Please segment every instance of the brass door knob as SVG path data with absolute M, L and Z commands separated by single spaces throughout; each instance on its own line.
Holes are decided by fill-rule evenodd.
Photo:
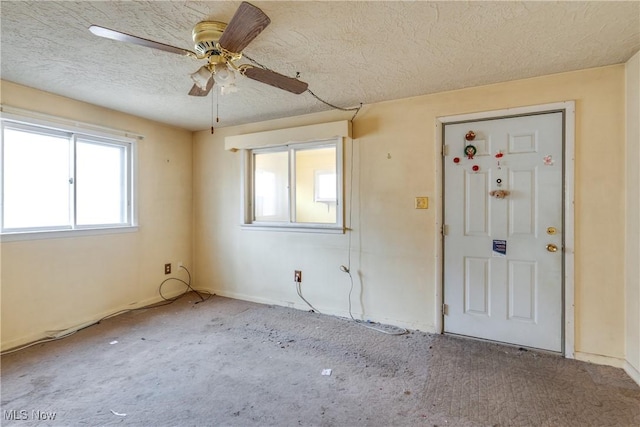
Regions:
M 546 247 L 546 249 L 550 252 L 556 252 L 558 251 L 558 247 L 554 244 L 548 244 Z

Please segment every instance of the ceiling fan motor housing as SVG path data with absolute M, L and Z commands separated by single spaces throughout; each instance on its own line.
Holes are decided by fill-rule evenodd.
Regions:
M 195 25 L 192 32 L 192 36 L 194 43 L 194 48 L 197 54 L 203 56 L 219 55 L 220 53 L 217 49 L 217 44 L 227 25 L 228 24 L 216 21 L 203 21 Z

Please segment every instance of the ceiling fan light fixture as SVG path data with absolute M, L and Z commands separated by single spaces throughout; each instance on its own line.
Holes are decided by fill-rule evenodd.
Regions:
M 192 74 L 190 76 L 193 81 L 198 87 L 202 89 L 206 89 L 208 81 L 211 78 L 212 72 L 207 66 L 203 66 Z
M 216 64 L 213 73 L 213 77 L 216 84 L 220 89 L 221 94 L 228 93 L 232 93 L 237 91 L 235 84 L 236 77 L 235 72 L 231 67 L 224 63 Z
M 227 94 L 228 93 L 234 93 L 238 91 L 238 89 L 234 82 L 233 84 L 228 84 L 224 86 L 220 86 L 220 94 L 223 95 Z
M 227 64 L 223 63 L 215 64 L 215 67 L 213 71 L 215 83 L 221 86 L 235 83 L 235 74 L 234 70 L 230 68 Z

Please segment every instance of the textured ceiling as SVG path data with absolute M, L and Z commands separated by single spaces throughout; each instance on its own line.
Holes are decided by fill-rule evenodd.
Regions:
M 271 18 L 271 24 L 245 49 L 245 53 L 269 68 L 291 77 L 298 73 L 316 95 L 335 105 L 345 107 L 536 76 L 625 62 L 640 49 L 640 2 L 424 2 L 252 1 Z M 228 22 L 240 3 L 235 1 L 0 1 L 0 29 L 1 79 L 192 130 L 207 129 L 211 124 L 213 94 L 203 99 L 186 95 L 192 85 L 189 74 L 200 68 L 204 61 L 97 37 L 86 30 L 92 23 L 193 51 L 191 31 L 194 24 L 205 19 Z M 307 93 L 297 96 L 243 77 L 237 84 L 239 92 L 219 96 L 219 127 L 321 111 L 329 108 Z

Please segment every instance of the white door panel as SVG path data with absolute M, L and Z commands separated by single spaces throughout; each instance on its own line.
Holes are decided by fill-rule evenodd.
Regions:
M 448 228 L 444 243 L 444 300 L 448 307 L 444 322 L 445 332 L 454 333 L 555 351 L 562 351 L 562 189 L 563 113 L 548 113 L 537 115 L 445 125 L 445 143 L 448 149 L 444 161 L 444 221 Z M 465 154 L 465 146 L 470 144 L 476 148 L 476 153 L 471 160 Z M 494 190 L 506 190 L 508 194 L 503 200 L 489 195 Z M 470 129 L 476 133 L 476 139 L 466 142 L 465 135 Z M 551 243 L 559 250 L 551 253 L 546 247 Z M 548 226 L 556 229 L 554 234 L 547 233 Z M 500 249 L 494 252 L 494 243 Z

